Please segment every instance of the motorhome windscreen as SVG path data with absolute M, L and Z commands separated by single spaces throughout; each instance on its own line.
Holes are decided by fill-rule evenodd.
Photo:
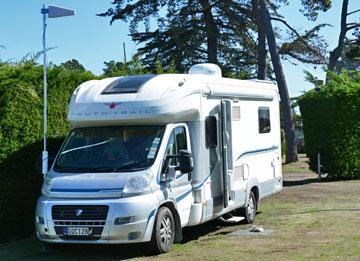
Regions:
M 155 77 L 157 75 L 151 74 L 147 74 L 149 75 L 140 75 L 123 77 L 116 80 L 111 83 L 103 90 L 102 94 L 118 94 L 133 93 L 137 93 L 142 86 L 148 81 Z
M 142 170 L 150 167 L 153 163 L 156 157 L 165 130 L 165 126 L 159 125 L 143 125 L 139 126 L 116 126 L 80 128 L 72 130 L 61 149 L 54 165 L 54 170 L 58 172 L 82 173 L 85 172 L 121 172 Z

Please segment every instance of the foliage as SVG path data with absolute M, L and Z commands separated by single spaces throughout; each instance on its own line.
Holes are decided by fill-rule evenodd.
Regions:
M 301 0 L 301 1 L 303 8 L 300 10 L 308 19 L 313 21 L 316 20 L 320 11 L 325 12 L 329 9 L 331 8 L 332 1 L 330 0 Z
M 61 64 L 62 67 L 67 70 L 74 71 L 79 71 L 83 72 L 86 71 L 83 65 L 80 64 L 78 60 L 74 59 L 70 59 L 72 60 L 69 60 Z
M 117 62 L 113 60 L 106 62 L 105 60 L 104 64 L 105 66 L 103 70 L 103 76 L 108 77 L 124 76 L 128 75 L 132 75 L 143 74 L 147 72 L 144 69 L 144 67 L 138 57 L 139 56 L 134 56 L 131 61 L 125 63 L 121 62 Z
M 308 92 L 299 99 L 300 109 L 303 119 L 306 148 L 307 153 L 310 158 L 310 165 L 314 170 L 317 162 L 317 152 L 321 154 L 322 171 L 328 173 L 330 178 L 360 178 L 360 148 L 359 144 L 360 138 L 360 74 L 354 71 L 350 72 L 343 71 L 341 75 L 333 73 L 329 73 L 329 82 L 318 91 L 313 90 Z
M 42 150 L 43 120 L 42 116 L 43 102 L 42 98 L 43 82 L 43 76 L 42 67 L 33 63 L 32 61 L 15 64 L 0 64 L 0 71 L 0 191 L 0 221 L 1 240 L 33 234 L 34 212 L 35 202 L 39 195 L 42 179 L 41 175 L 37 174 L 36 165 Z M 69 130 L 69 125 L 66 120 L 68 102 L 75 87 L 81 83 L 95 77 L 89 72 L 65 66 L 53 66 L 48 69 L 48 146 L 50 154 L 54 155 L 62 140 Z
M 138 56 L 135 55 L 132 59 L 132 60 L 126 63 L 126 64 L 122 62 L 117 62 L 113 60 L 106 62 L 105 60 L 104 64 L 105 66 L 103 70 L 103 76 L 108 77 L 112 77 L 130 75 L 134 75 L 152 73 L 160 74 L 167 73 L 176 73 L 175 66 L 172 62 L 167 68 L 164 68 L 160 61 L 158 59 L 155 63 L 155 68 L 152 70 L 146 69 L 144 65 L 142 63 Z
M 110 24 L 117 20 L 130 21 L 130 34 L 133 40 L 141 45 L 137 53 L 147 69 L 154 70 L 158 60 L 166 69 L 172 62 L 178 72 L 183 72 L 195 63 L 208 62 L 217 63 L 222 69 L 224 76 L 235 74 L 247 75 L 252 78 L 256 75 L 257 55 L 257 34 L 260 18 L 256 11 L 259 0 L 230 0 L 218 1 L 206 0 L 176 1 L 172 0 L 162 1 L 138 1 L 132 2 L 121 0 L 114 0 L 111 8 L 99 15 L 110 17 Z M 280 53 L 283 58 L 313 64 L 325 64 L 324 54 L 327 47 L 326 42 L 319 34 L 319 30 L 326 24 L 319 25 L 301 34 L 289 25 L 277 11 L 283 5 L 289 2 L 285 0 L 275 0 L 269 1 L 269 8 L 273 19 L 280 21 L 287 29 L 287 35 L 280 42 Z M 269 74 L 271 76 L 271 69 L 268 60 Z

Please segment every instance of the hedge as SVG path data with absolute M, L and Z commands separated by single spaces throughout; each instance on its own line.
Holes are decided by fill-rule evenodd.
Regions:
M 300 109 L 303 119 L 305 144 L 307 154 L 310 159 L 310 165 L 315 170 L 317 162 L 317 153 L 320 153 L 321 157 L 322 172 L 327 173 L 329 178 L 338 179 L 356 179 L 360 178 L 360 74 L 356 72 L 344 72 L 340 75 L 330 73 L 328 83 L 321 87 L 320 91 L 311 90 L 302 96 L 299 101 Z
M 34 234 L 34 208 L 40 192 L 42 177 L 36 170 L 36 162 L 40 157 L 43 147 L 43 120 L 42 116 L 43 104 L 42 94 L 43 88 L 43 78 L 42 67 L 30 62 L 24 62 L 20 64 L 0 64 L 0 222 L 0 242 L 9 239 L 28 236 Z M 54 155 L 59 147 L 70 126 L 66 120 L 68 102 L 74 89 L 81 83 L 94 78 L 93 74 L 87 71 L 69 70 L 61 66 L 51 66 L 48 71 L 48 149 L 50 154 Z

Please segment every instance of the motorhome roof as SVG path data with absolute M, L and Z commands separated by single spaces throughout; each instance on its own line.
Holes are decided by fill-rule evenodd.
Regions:
M 184 99 L 190 95 L 198 93 L 228 98 L 235 97 L 239 98 L 243 97 L 257 97 L 260 99 L 272 99 L 277 97 L 277 87 L 272 84 L 265 83 L 248 80 L 238 80 L 219 77 L 218 71 L 213 68 L 210 71 L 210 75 L 206 73 L 202 74 L 200 70 L 204 70 L 208 67 L 193 70 L 193 74 L 176 74 L 144 75 L 106 78 L 101 80 L 93 80 L 83 83 L 75 90 L 70 103 L 68 115 L 68 119 L 74 126 L 81 125 L 92 125 L 91 121 L 131 121 L 144 122 L 144 113 L 134 113 L 125 115 L 125 107 L 130 111 L 152 111 L 146 117 L 150 121 L 151 116 L 155 120 L 159 120 L 159 114 L 166 114 L 166 117 L 160 118 L 164 121 L 173 120 L 175 114 L 184 120 L 197 119 L 199 112 L 199 105 L 195 104 L 185 104 Z M 121 106 L 123 110 L 124 115 L 115 114 Z

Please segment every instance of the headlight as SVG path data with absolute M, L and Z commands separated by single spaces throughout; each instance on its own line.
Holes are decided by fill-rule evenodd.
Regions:
M 42 189 L 41 191 L 43 195 L 46 195 L 50 193 L 52 184 L 52 179 L 47 175 L 43 183 Z
M 129 194 L 149 192 L 150 190 L 149 186 L 151 182 L 151 175 L 136 175 L 138 176 L 133 176 L 128 178 L 127 182 L 125 185 L 123 190 L 124 194 Z

